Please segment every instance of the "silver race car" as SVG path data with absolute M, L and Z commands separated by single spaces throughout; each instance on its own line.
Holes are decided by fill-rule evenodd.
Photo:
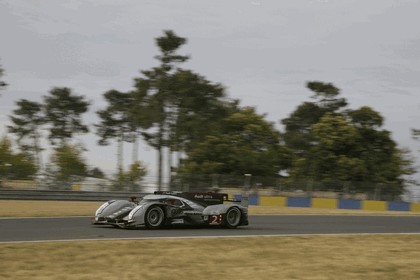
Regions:
M 241 201 L 237 201 L 229 200 L 227 194 L 219 193 L 199 193 L 179 192 L 159 191 L 152 194 L 142 197 L 138 202 L 134 197 L 129 200 L 111 200 L 105 203 L 98 208 L 92 220 L 92 224 L 97 225 L 111 225 L 115 227 L 126 228 L 133 228 L 144 226 L 150 229 L 159 229 L 165 226 L 172 225 L 216 225 L 229 228 L 235 228 L 239 226 L 248 225 L 248 200 L 246 196 L 242 197 Z M 228 201 L 233 202 L 241 202 L 241 204 L 233 203 L 223 204 Z

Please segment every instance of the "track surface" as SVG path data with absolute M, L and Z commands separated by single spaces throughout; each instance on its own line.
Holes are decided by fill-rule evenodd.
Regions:
M 218 228 L 191 228 L 181 227 L 158 230 L 148 230 L 144 228 L 133 230 L 124 230 L 106 226 L 91 226 L 89 217 L 51 218 L 31 218 L 9 219 L 0 219 L 0 242 L 23 241 L 61 240 L 88 239 L 113 239 L 159 237 L 182 237 L 215 236 L 278 235 L 303 234 L 331 234 L 354 233 L 420 233 L 420 217 L 410 216 L 341 216 L 333 215 L 329 216 L 321 215 L 259 215 L 250 217 L 250 225 L 233 230 Z

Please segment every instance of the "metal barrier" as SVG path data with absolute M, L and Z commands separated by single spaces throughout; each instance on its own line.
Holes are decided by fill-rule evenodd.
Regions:
M 0 189 L 0 200 L 51 200 L 74 201 L 107 201 L 113 199 L 127 199 L 133 196 L 141 196 L 146 195 L 141 193 L 121 192 L 101 192 L 79 191 L 65 191 L 43 190 L 27 190 L 5 189 Z

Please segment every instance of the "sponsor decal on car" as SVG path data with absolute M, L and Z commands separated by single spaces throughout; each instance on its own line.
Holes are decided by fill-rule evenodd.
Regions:
M 196 199 L 211 199 L 214 197 L 211 195 L 195 194 L 194 197 Z

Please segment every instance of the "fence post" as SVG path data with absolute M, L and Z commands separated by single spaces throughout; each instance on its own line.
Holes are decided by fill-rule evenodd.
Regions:
M 374 195 L 374 200 L 381 200 L 381 184 L 377 183 L 375 184 Z
M 308 182 L 307 189 L 306 188 L 307 193 L 307 197 L 312 197 L 313 195 L 313 181 L 311 178 Z
M 250 184 L 252 175 L 250 174 L 244 174 L 245 177 L 244 188 L 245 191 L 249 191 L 250 187 Z

